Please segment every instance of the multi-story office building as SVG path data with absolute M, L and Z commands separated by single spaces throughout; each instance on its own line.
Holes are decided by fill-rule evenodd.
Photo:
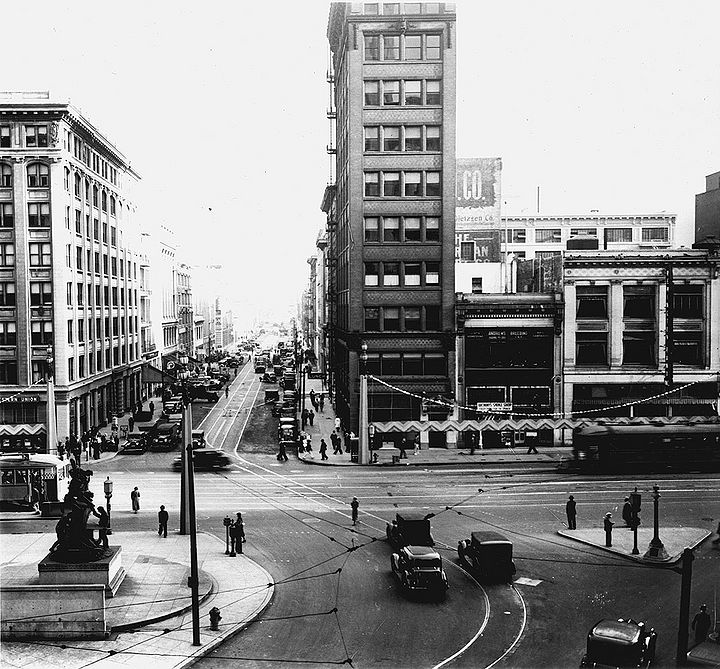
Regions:
M 695 196 L 695 244 L 702 244 L 708 241 L 717 245 L 720 240 L 720 171 L 706 176 L 706 191 Z
M 195 344 L 195 337 L 192 292 L 191 278 L 192 276 L 190 267 L 184 263 L 180 263 L 177 268 L 177 283 L 176 287 L 177 293 L 176 298 L 178 321 L 178 350 L 189 356 L 194 356 Z
M 367 371 L 402 390 L 398 392 L 376 382 L 370 385 L 369 414 L 370 421 L 419 419 L 422 401 L 414 395 L 449 396 L 453 393 L 454 356 L 454 218 L 456 57 L 454 4 L 448 3 L 335 3 L 331 4 L 328 31 L 333 66 L 327 77 L 334 88 L 334 107 L 327 111 L 335 127 L 336 145 L 327 148 L 335 158 L 335 182 L 326 189 L 321 208 L 327 213 L 327 254 L 328 272 L 330 380 L 334 387 L 337 413 L 349 428 L 357 431 L 359 355 L 367 344 Z
M 48 94 L 0 94 L 0 447 L 4 450 L 55 449 L 55 444 L 45 444 L 46 398 L 44 391 L 48 357 L 53 357 L 56 394 L 57 435 L 60 439 L 106 422 L 114 412 L 122 412 L 140 398 L 142 357 L 140 349 L 138 256 L 139 240 L 131 191 L 139 178 L 121 152 L 72 105 L 51 101 Z

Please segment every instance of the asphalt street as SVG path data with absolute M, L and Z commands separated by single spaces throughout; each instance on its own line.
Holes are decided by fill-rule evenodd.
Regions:
M 196 473 L 198 527 L 224 538 L 223 517 L 242 510 L 248 539 L 246 553 L 270 572 L 276 582 L 275 598 L 259 620 L 198 663 L 204 667 L 226 667 L 232 659 L 244 667 L 334 666 L 350 659 L 355 667 L 569 667 L 578 665 L 589 628 L 602 617 L 629 617 L 645 620 L 658 631 L 658 666 L 674 665 L 681 576 L 672 571 L 636 564 L 556 535 L 564 526 L 564 500 L 573 492 L 578 503 L 578 526 L 600 526 L 604 513 L 611 510 L 619 521 L 623 498 L 637 485 L 643 496 L 643 523 L 652 524 L 651 486 L 656 482 L 661 489 L 660 527 L 679 526 L 714 528 L 720 515 L 720 479 L 716 476 L 641 478 L 581 478 L 554 473 L 506 469 L 338 468 L 303 465 L 293 457 L 284 465 L 275 460 L 274 421 L 262 403 L 262 387 L 247 364 L 230 387 L 229 397 L 214 406 L 195 406 L 195 426 L 205 430 L 209 444 L 233 454 L 233 466 L 221 473 Z M 121 455 L 95 466 L 97 482 L 109 474 L 114 481 L 113 527 L 119 541 L 123 532 L 154 532 L 157 507 L 164 503 L 171 512 L 170 529 L 177 526 L 179 475 L 170 469 L 175 454 L 151 453 L 138 456 Z M 394 583 L 390 570 L 391 547 L 384 541 L 385 525 L 398 509 L 431 512 L 433 534 L 444 560 L 451 588 L 443 603 L 407 598 Z M 457 565 L 456 543 L 477 529 L 499 529 L 513 541 L 519 582 L 511 586 L 480 584 Z M 712 610 L 720 567 L 720 553 L 707 542 L 695 552 L 691 611 L 706 602 Z M 2 532 L 52 531 L 54 521 L 3 522 Z M 136 485 L 143 492 L 141 513 L 131 514 L 129 492 Z M 360 498 L 360 524 L 351 526 L 349 503 L 353 496 Z

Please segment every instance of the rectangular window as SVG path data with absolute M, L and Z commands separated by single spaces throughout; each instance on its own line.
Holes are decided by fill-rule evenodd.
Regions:
M 425 151 L 441 151 L 441 131 L 439 126 L 428 126 L 426 129 L 426 142 Z
M 17 385 L 18 381 L 17 366 L 17 362 L 13 361 L 2 361 L 0 364 L 0 385 Z
M 67 306 L 72 306 L 73 300 L 72 301 L 73 294 L 72 290 L 73 284 L 71 283 L 67 283 L 66 292 L 66 296 Z
M 406 80 L 404 83 L 404 105 L 409 106 L 418 106 L 422 105 L 422 82 L 419 80 Z
M 108 256 L 107 254 L 103 254 L 102 258 L 103 264 L 103 273 L 106 277 L 108 274 Z
M 672 359 L 674 363 L 680 365 L 701 366 L 704 360 L 703 355 L 702 336 L 702 332 L 688 332 L 676 330 L 674 333 L 672 355 Z
M 426 45 L 425 58 L 428 60 L 439 60 L 441 57 L 441 35 L 426 35 Z
M 94 270 L 96 274 L 100 274 L 100 253 L 95 251 L 94 256 Z
M 46 227 L 50 226 L 50 207 L 49 203 L 32 203 L 28 205 L 28 225 L 31 227 Z
M 440 281 L 440 262 L 425 262 L 425 285 L 439 285 Z
M 365 279 L 364 286 L 379 286 L 379 263 L 375 262 L 365 262 Z
M 703 287 L 699 285 L 681 285 L 673 284 L 673 319 L 702 319 L 704 314 L 703 301 Z
M 399 3 L 383 3 L 383 15 L 398 15 L 400 12 L 400 7 Z
M 34 267 L 43 266 L 51 266 L 51 247 L 50 243 L 29 243 L 30 266 Z
M 0 345 L 16 346 L 17 342 L 16 323 L 12 321 L 4 321 L 0 323 Z
M 655 365 L 655 332 L 651 330 L 649 331 L 625 331 L 623 334 L 623 365 L 636 365 L 651 366 Z
M 74 359 L 73 357 L 69 357 L 68 360 L 68 380 L 72 382 L 73 381 L 75 376 Z
M 380 325 L 379 308 L 365 308 L 364 313 L 364 329 L 367 331 L 380 331 Z
M 642 242 L 667 242 L 669 239 L 669 230 L 665 227 L 649 227 L 645 228 L 642 228 Z
M 82 319 L 78 321 L 78 342 L 80 343 L 84 343 L 85 339 L 85 321 Z
M 80 247 L 76 247 L 76 267 L 78 271 L 82 271 L 83 267 L 83 249 Z
M 12 187 L 13 178 L 13 174 L 12 167 L 6 164 L 0 164 L 0 187 Z
M 370 106 L 378 106 L 380 103 L 380 98 L 379 81 L 364 81 L 364 95 L 365 105 Z
M 422 60 L 422 35 L 405 35 L 405 41 L 404 60 Z
M 364 220 L 364 239 L 366 243 L 379 242 L 379 217 L 366 217 Z
M 472 293 L 476 294 L 480 294 L 483 292 L 482 285 L 482 277 L 472 277 Z
M 11 128 L 8 126 L 0 126 L 0 148 L 11 148 Z
M 404 240 L 407 242 L 421 242 L 421 222 L 419 217 L 404 217 Z
M 363 8 L 363 13 L 366 15 L 379 15 L 379 3 L 364 3 Z
M 365 134 L 365 151 L 380 151 L 380 145 L 379 126 L 369 126 L 364 128 Z
M 42 382 L 44 378 L 45 361 L 31 361 L 31 375 L 32 383 L 38 383 Z
M 440 242 L 440 222 L 438 217 L 425 217 L 425 242 Z
M 30 281 L 30 302 L 31 306 L 45 306 L 52 305 L 52 282 L 34 282 Z
M 421 178 L 422 176 L 420 172 L 405 172 L 404 195 L 410 197 L 418 196 L 422 195 L 422 185 Z
M 431 331 L 436 331 L 441 329 L 441 306 L 431 305 L 425 307 L 425 329 Z
M 655 288 L 652 286 L 625 286 L 623 289 L 623 297 L 624 301 L 623 310 L 623 319 L 638 319 L 653 320 L 656 318 L 655 309 Z
M 380 60 L 380 35 L 364 35 L 364 46 L 365 60 L 370 61 L 376 61 Z
M 0 246 L 0 266 L 7 267 L 11 267 L 15 266 L 15 248 L 14 244 L 10 243 L 2 243 Z M 33 244 L 30 244 L 31 249 L 32 251 Z
M 441 187 L 440 172 L 426 172 L 426 190 L 425 195 L 428 197 L 437 197 L 441 196 Z
M 400 36 L 383 35 L 383 59 L 387 61 L 390 60 L 400 60 Z
M 424 371 L 425 375 L 442 376 L 447 374 L 447 363 L 445 355 L 441 353 L 426 353 L 424 356 Z
M 400 331 L 400 311 L 399 307 L 383 307 L 383 331 Z
M 608 316 L 607 305 L 607 286 L 578 286 L 576 289 L 576 319 L 597 319 L 606 320 Z
M 77 299 L 77 305 L 80 306 L 84 306 L 84 284 L 78 282 L 77 287 L 77 293 L 76 291 Z
M 404 262 L 404 286 L 421 286 L 421 263 L 417 262 Z
M 403 375 L 412 376 L 418 376 L 423 374 L 423 362 L 421 353 L 404 353 L 402 357 L 403 369 Z M 406 307 L 405 312 L 405 329 L 411 331 L 420 328 L 408 327 L 408 310 Z
M 420 307 L 405 307 L 404 312 L 404 321 L 405 331 L 421 331 L 421 311 Z
M 570 237 L 597 237 L 597 228 L 571 228 L 570 233 Z
M 12 228 L 14 225 L 14 212 L 12 203 L 2 203 L 0 206 L 0 227 L 7 228 Z
M 48 147 L 48 133 L 46 125 L 25 125 L 25 142 L 27 147 Z
M 16 306 L 15 282 L 0 282 L 0 306 L 11 307 Z
M 383 172 L 383 195 L 387 197 L 396 197 L 400 196 L 400 172 Z
M 383 104 L 392 106 L 399 105 L 400 101 L 400 82 L 397 80 L 383 80 Z
M 426 105 L 433 106 L 442 104 L 441 81 L 439 80 L 426 80 Z
M 53 343 L 53 338 L 52 321 L 33 321 L 31 324 L 31 345 L 48 345 Z
M 460 242 L 460 260 L 465 261 L 475 261 L 475 242 Z
M 117 259 L 114 255 L 110 260 L 111 260 L 111 274 L 113 277 L 117 277 Z
M 379 172 L 364 172 L 364 193 L 366 197 L 374 197 L 380 195 L 379 178 Z
M 536 243 L 561 243 L 562 239 L 562 233 L 561 229 L 536 229 L 535 235 L 535 239 Z
M 396 126 L 385 126 L 383 129 L 383 151 L 400 151 L 400 128 Z
M 100 241 L 100 230 L 99 219 L 94 218 L 96 219 L 93 219 L 93 239 L 96 241 Z
M 607 228 L 605 231 L 605 239 L 607 243 L 628 243 L 632 242 L 632 228 Z
M 400 263 L 396 262 L 385 262 L 383 265 L 383 286 L 389 286 L 394 287 L 400 285 Z
M 383 242 L 400 242 L 400 220 L 396 217 L 385 217 L 383 220 Z
M 405 143 L 404 150 L 410 152 L 422 151 L 422 128 L 419 126 L 407 126 L 404 133 L 405 139 Z
M 68 320 L 67 323 L 67 339 L 68 343 L 72 344 L 74 340 L 74 321 L 72 320 Z
M 607 366 L 607 333 L 603 332 L 576 332 L 576 365 L 596 365 Z

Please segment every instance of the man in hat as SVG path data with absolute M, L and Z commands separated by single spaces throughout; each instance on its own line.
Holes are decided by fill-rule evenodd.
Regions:
M 695 633 L 695 644 L 701 643 L 707 639 L 708 633 L 711 626 L 711 619 L 707 611 L 707 607 L 704 603 L 700 608 L 699 612 L 695 615 L 692 621 L 691 626 Z
M 606 541 L 605 546 L 610 548 L 612 545 L 612 530 L 614 523 L 612 520 L 612 513 L 609 512 L 605 514 L 604 521 L 604 528 Z
M 573 495 L 569 495 L 568 501 L 566 503 L 566 513 L 568 525 L 568 529 L 572 530 L 576 530 L 576 503 Z

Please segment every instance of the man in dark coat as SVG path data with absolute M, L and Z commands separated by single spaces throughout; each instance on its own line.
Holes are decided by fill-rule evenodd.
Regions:
M 622 517 L 624 522 L 627 527 L 632 527 L 632 507 L 629 497 L 625 497 L 622 512 Z
M 569 499 L 566 503 L 566 513 L 568 525 L 568 529 L 575 530 L 576 528 L 576 503 L 573 495 L 569 495 Z
M 695 615 L 692 621 L 691 626 L 695 633 L 695 644 L 699 644 L 706 640 L 711 626 L 711 620 L 710 616 L 707 612 L 707 607 L 704 603 L 700 608 L 699 612 Z
M 169 513 L 165 510 L 165 506 L 161 504 L 158 514 L 158 520 L 159 526 L 158 531 L 158 535 L 164 537 L 162 538 L 167 538 L 167 526 L 169 519 Z
M 606 547 L 612 547 L 612 531 L 614 524 L 612 520 L 612 513 L 609 512 L 605 514 L 604 521 L 604 528 L 606 540 Z

